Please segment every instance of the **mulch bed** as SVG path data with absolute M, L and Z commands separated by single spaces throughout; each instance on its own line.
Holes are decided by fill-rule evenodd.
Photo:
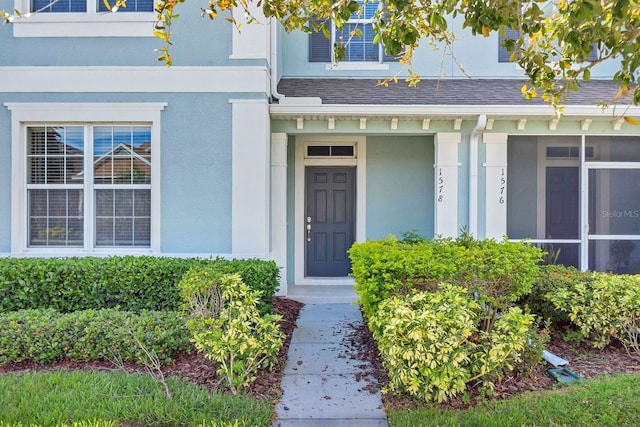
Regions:
M 276 401 L 281 394 L 280 381 L 283 372 L 292 333 L 296 326 L 296 321 L 303 304 L 289 299 L 277 297 L 274 301 L 274 311 L 283 317 L 279 325 L 287 336 L 278 355 L 278 362 L 274 369 L 259 371 L 256 379 L 248 392 L 258 399 Z M 200 385 L 209 389 L 225 392 L 229 391 L 224 382 L 224 378 L 217 376 L 215 366 L 195 350 L 188 353 L 179 354 L 172 365 L 164 366 L 163 371 L 164 377 L 176 377 Z M 90 361 L 86 362 L 71 360 L 63 360 L 52 364 L 42 365 L 28 361 L 16 363 L 0 364 L 0 375 L 12 372 L 30 372 L 41 371 L 90 369 L 95 370 L 125 370 L 129 372 L 139 371 L 144 369 L 133 363 L 125 363 L 123 367 L 116 367 L 111 361 Z
M 569 361 L 569 369 L 586 378 L 591 378 L 611 374 L 640 372 L 640 359 L 629 356 L 622 346 L 613 345 L 601 350 L 595 349 L 583 343 L 574 343 L 564 342 L 558 334 L 553 334 L 545 349 Z M 277 401 L 282 392 L 280 385 L 292 333 L 296 326 L 296 321 L 303 304 L 289 299 L 277 297 L 274 302 L 274 311 L 282 316 L 281 326 L 287 337 L 279 353 L 277 366 L 269 371 L 261 370 L 248 392 L 256 398 L 262 400 Z M 348 335 L 345 344 L 349 349 L 350 357 L 361 360 L 368 370 L 362 377 L 369 382 L 365 389 L 373 393 L 378 391 L 388 383 L 388 378 L 384 369 L 374 340 L 366 325 L 362 323 L 350 324 L 352 331 Z M 214 390 L 228 392 L 223 379 L 218 376 L 213 365 L 196 352 L 177 355 L 175 363 L 163 369 L 165 376 L 177 377 Z M 496 384 L 492 396 L 482 396 L 483 400 L 503 399 L 527 391 L 547 390 L 555 388 L 558 384 L 546 374 L 546 369 L 551 366 L 540 366 L 534 368 L 532 375 L 528 377 L 506 375 L 501 382 Z M 117 370 L 113 363 L 106 361 L 81 362 L 65 360 L 49 365 L 39 365 L 32 362 L 23 362 L 0 365 L 0 374 L 12 372 L 25 372 L 72 369 Z M 442 404 L 442 408 L 463 409 L 476 404 L 480 395 L 472 390 L 467 399 L 456 398 Z M 410 399 L 384 394 L 383 398 L 386 407 L 398 408 L 414 406 L 416 402 Z M 132 363 L 127 363 L 125 369 L 131 372 L 142 369 Z
M 621 345 L 611 345 L 602 350 L 595 349 L 584 343 L 573 343 L 563 341 L 559 334 L 552 334 L 550 341 L 546 344 L 546 350 L 561 357 L 569 362 L 568 368 L 585 378 L 594 378 L 602 375 L 640 373 L 640 358 L 630 356 Z M 478 390 L 470 390 L 466 399 L 459 397 L 440 404 L 441 409 L 464 409 L 477 404 L 479 400 L 498 400 L 508 398 L 521 393 L 531 391 L 550 390 L 558 387 L 558 383 L 547 374 L 546 370 L 553 366 L 546 364 L 535 367 L 530 376 L 518 376 L 511 374 L 506 374 L 502 381 L 495 384 L 492 396 L 481 396 Z M 368 374 L 376 379 L 370 387 L 373 393 L 388 384 L 389 379 L 384 369 L 374 340 L 367 326 L 363 324 L 352 325 L 353 332 L 348 338 L 349 344 L 356 353 L 358 358 L 369 361 L 371 368 Z M 414 406 L 421 403 L 409 398 L 396 396 L 389 394 L 383 394 L 383 400 L 386 408 L 405 408 Z

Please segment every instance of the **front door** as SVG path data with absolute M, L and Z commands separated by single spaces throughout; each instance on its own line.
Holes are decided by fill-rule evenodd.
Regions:
M 305 172 L 305 216 L 304 220 L 305 232 L 305 277 L 345 277 L 351 272 L 351 266 L 347 251 L 355 241 L 355 167 L 306 167 Z

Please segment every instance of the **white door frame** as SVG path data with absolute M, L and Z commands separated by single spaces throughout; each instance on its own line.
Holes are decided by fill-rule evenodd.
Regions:
M 356 166 L 356 211 L 355 238 L 356 242 L 362 242 L 366 240 L 366 136 L 333 136 L 311 135 L 300 135 L 295 137 L 295 161 L 294 210 L 294 285 L 350 285 L 354 283 L 353 278 L 349 277 L 325 278 L 305 277 L 305 241 L 304 226 L 305 190 L 305 167 L 310 166 Z M 355 143 L 355 158 L 306 158 L 305 154 L 307 145 L 351 145 Z

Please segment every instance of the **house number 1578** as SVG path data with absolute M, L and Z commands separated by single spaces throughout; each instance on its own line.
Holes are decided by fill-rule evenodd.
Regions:
M 440 167 L 438 170 L 438 194 L 437 201 L 439 202 L 443 202 L 444 200 L 444 179 L 442 174 L 442 170 Z

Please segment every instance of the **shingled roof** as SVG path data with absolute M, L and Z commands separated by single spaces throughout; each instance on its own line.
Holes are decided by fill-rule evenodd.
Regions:
M 323 104 L 404 105 L 543 105 L 544 101 L 538 98 L 533 100 L 525 100 L 521 93 L 521 87 L 528 82 L 524 80 L 512 79 L 424 79 L 415 87 L 410 87 L 400 79 L 396 85 L 392 81 L 387 88 L 378 84 L 378 80 L 372 79 L 326 78 L 283 78 L 278 85 L 278 92 L 288 97 L 320 97 Z M 565 105 L 596 105 L 599 101 L 612 102 L 617 86 L 611 81 L 593 80 L 588 82 L 581 82 L 579 91 L 570 93 Z M 619 102 L 628 104 L 630 100 L 620 100 Z

